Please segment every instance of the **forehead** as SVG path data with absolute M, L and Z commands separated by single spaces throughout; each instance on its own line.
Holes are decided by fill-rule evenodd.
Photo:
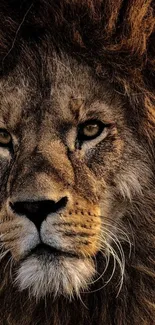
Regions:
M 46 61 L 42 56 L 41 61 L 41 66 L 34 62 L 33 67 L 26 68 L 25 64 L 21 61 L 14 71 L 8 76 L 0 80 L 0 128 L 3 123 L 12 131 L 24 124 L 31 126 L 35 124 L 46 123 L 46 127 L 51 127 L 51 123 L 57 126 L 60 122 L 75 123 L 80 114 L 84 120 L 86 115 L 89 113 L 90 117 L 95 113 L 104 114 L 110 119 L 112 119 L 112 114 L 111 106 L 112 96 L 110 91 L 105 86 L 100 84 L 93 76 L 89 68 L 68 57 L 58 57 L 54 55 L 47 57 L 46 55 Z

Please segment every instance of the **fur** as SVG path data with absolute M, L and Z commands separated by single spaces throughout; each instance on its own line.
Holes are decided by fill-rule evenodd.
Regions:
M 14 107 L 9 128 L 22 129 L 20 134 L 22 150 L 22 154 L 17 155 L 18 164 L 14 163 L 6 173 L 6 166 L 10 158 L 3 148 L 1 156 L 0 201 L 1 207 L 0 218 L 1 242 L 7 243 L 11 240 L 11 250 L 8 243 L 1 255 L 1 269 L 0 273 L 1 283 L 0 293 L 1 299 L 0 324 L 23 325 L 75 325 L 103 325 L 153 325 L 155 317 L 155 294 L 154 289 L 155 279 L 155 176 L 155 96 L 154 71 L 155 39 L 154 28 L 155 24 L 154 1 L 146 0 L 125 1 L 121 0 L 84 0 L 66 1 L 62 0 L 10 1 L 1 0 L 0 12 L 3 19 L 0 23 L 0 49 L 1 71 L 0 89 L 1 97 L 1 115 L 10 120 L 10 107 Z M 113 117 L 119 120 L 118 130 L 112 129 L 110 134 L 111 148 L 105 141 L 102 148 L 95 141 L 90 151 L 89 144 L 82 148 L 79 156 L 74 156 L 73 134 L 68 137 L 67 144 L 70 149 L 70 162 L 66 157 L 66 153 L 62 141 L 55 139 L 55 128 L 52 124 L 55 118 L 56 131 L 60 125 L 55 111 L 51 120 L 47 119 L 53 139 L 48 148 L 48 135 L 41 143 L 35 132 L 44 115 L 36 113 L 34 107 L 38 107 L 50 93 L 58 107 L 57 112 L 65 119 L 65 107 L 71 88 L 73 95 L 82 101 L 85 95 L 93 100 L 97 91 L 100 102 L 95 104 L 97 112 L 103 104 L 104 115 L 108 114 L 110 121 Z M 33 256 L 20 264 L 19 259 L 29 245 L 39 241 L 37 232 L 27 220 L 16 217 L 9 211 L 6 218 L 6 192 L 15 199 L 20 194 L 20 200 L 30 194 L 45 193 L 57 201 L 65 183 L 65 195 L 69 197 L 68 191 L 72 186 L 74 200 L 80 203 L 80 208 L 73 208 L 72 202 L 67 211 L 67 215 L 58 215 L 56 227 L 54 218 L 48 219 L 41 229 L 45 242 L 52 224 L 50 240 L 56 244 L 79 254 L 79 260 L 75 262 L 66 258 L 54 277 L 54 262 L 45 273 L 44 260 L 40 263 Z M 78 237 L 86 239 L 88 225 L 91 242 L 84 247 L 79 245 Z M 67 236 L 65 231 L 72 232 L 63 242 L 57 232 Z M 103 191 L 102 206 L 98 210 L 98 198 Z M 95 227 L 96 239 L 89 225 Z M 35 114 L 31 116 L 28 105 L 32 103 L 31 110 Z M 45 101 L 45 108 L 48 117 L 48 102 Z M 106 162 L 102 166 L 103 151 Z M 80 217 L 84 213 L 87 223 Z M 29 146 L 25 145 L 23 139 L 27 139 Z M 36 150 L 36 138 L 40 146 Z M 69 103 L 74 111 L 76 105 Z M 73 173 L 73 165 L 78 174 Z M 37 179 L 33 178 L 37 169 Z M 95 272 L 95 267 L 98 273 L 98 281 Z M 98 229 L 102 229 L 102 238 Z M 77 103 L 82 112 L 83 107 Z M 101 187 L 100 178 L 104 180 Z M 48 178 L 45 172 L 49 169 Z M 31 169 L 34 174 L 28 174 Z M 83 116 L 87 113 L 83 110 Z

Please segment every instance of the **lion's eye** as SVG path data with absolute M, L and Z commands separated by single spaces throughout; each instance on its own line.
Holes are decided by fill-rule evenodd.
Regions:
M 11 135 L 8 133 L 10 132 L 8 132 L 4 129 L 0 129 L 0 146 L 6 146 L 10 145 L 10 144 L 12 140 Z
M 96 120 L 89 120 L 91 121 L 87 121 L 82 124 L 79 125 L 78 134 L 78 138 L 81 142 L 91 140 L 97 137 L 101 134 L 103 130 L 106 126 L 105 124 L 100 121 Z

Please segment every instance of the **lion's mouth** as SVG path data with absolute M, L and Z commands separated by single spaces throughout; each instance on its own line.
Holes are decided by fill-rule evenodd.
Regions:
M 44 243 L 40 243 L 29 252 L 24 258 L 24 259 L 29 257 L 33 255 L 40 257 L 46 257 L 50 259 L 57 258 L 62 256 L 63 257 L 72 257 L 77 258 L 78 256 L 78 255 L 72 252 L 64 251 L 51 246 Z

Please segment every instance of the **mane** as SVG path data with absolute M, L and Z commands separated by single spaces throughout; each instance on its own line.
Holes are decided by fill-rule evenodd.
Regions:
M 33 47 L 35 40 L 35 44 L 42 43 L 46 46 L 46 41 L 49 37 L 52 45 L 57 49 L 61 49 L 80 60 L 85 61 L 95 70 L 97 75 L 101 78 L 108 78 L 119 93 L 128 99 L 134 114 L 137 110 L 140 115 L 145 116 L 143 127 L 147 136 L 154 140 L 154 130 L 155 118 L 154 107 L 155 103 L 154 88 L 154 74 L 155 66 L 154 62 L 155 48 L 154 44 L 155 38 L 155 15 L 154 0 L 135 0 L 133 5 L 131 1 L 121 0 L 109 0 L 105 1 L 101 0 L 77 0 L 73 1 L 57 0 L 29 0 L 25 1 L 19 0 L 7 1 L 1 0 L 0 8 L 0 12 L 3 19 L 0 23 L 0 34 L 1 36 L 0 49 L 1 71 L 11 68 L 17 62 L 19 53 L 26 44 Z
M 143 196 L 139 196 L 125 216 L 122 222 L 125 229 L 131 234 L 132 250 L 131 255 L 128 244 L 122 244 L 126 260 L 126 268 L 123 286 L 118 295 L 118 282 L 119 276 L 116 269 L 113 279 L 104 288 L 102 279 L 92 285 L 89 293 L 81 293 L 81 302 L 76 298 L 71 302 L 61 296 L 55 300 L 49 296 L 44 300 L 37 302 L 28 296 L 28 292 L 19 293 L 11 281 L 8 257 L 1 262 L 1 270 L 0 274 L 1 282 L 0 296 L 3 303 L 0 310 L 0 319 L 6 318 L 10 324 L 30 325 L 32 320 L 37 324 L 56 325 L 86 324 L 91 325 L 103 324 L 112 325 L 128 325 L 135 324 L 149 325 L 153 324 L 155 315 L 154 283 L 155 273 L 155 260 L 154 256 L 155 246 L 155 166 L 155 85 L 154 81 L 155 63 L 155 6 L 153 0 L 135 0 L 134 4 L 129 0 L 76 0 L 72 1 L 58 0 L 11 0 L 1 0 L 0 7 L 0 14 L 3 18 L 0 22 L 0 61 L 1 77 L 13 69 L 18 62 L 21 53 L 27 57 L 27 48 L 35 49 L 40 45 L 46 47 L 47 39 L 55 51 L 63 51 L 80 61 L 87 63 L 94 71 L 99 79 L 108 79 L 114 88 L 126 101 L 128 105 L 126 116 L 131 122 L 133 129 L 138 130 L 138 135 L 144 138 L 146 149 L 152 163 L 152 178 L 149 185 L 144 191 Z M 97 258 L 98 267 L 104 270 L 104 261 L 100 253 Z M 110 260 L 109 271 L 113 267 Z

